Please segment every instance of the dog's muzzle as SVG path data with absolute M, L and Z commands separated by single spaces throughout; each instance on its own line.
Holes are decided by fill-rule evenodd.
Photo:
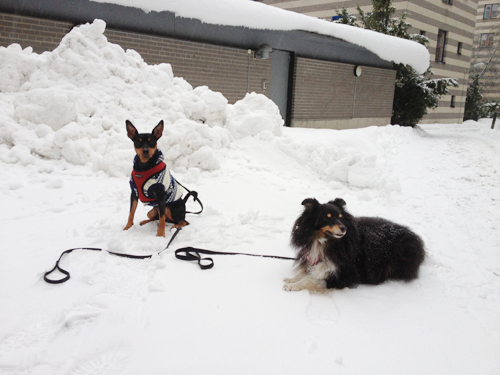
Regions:
M 323 233 L 328 236 L 333 237 L 338 239 L 343 237 L 346 233 L 347 232 L 347 228 L 343 225 L 333 225 L 335 226 L 331 226 L 325 227 L 323 229 Z

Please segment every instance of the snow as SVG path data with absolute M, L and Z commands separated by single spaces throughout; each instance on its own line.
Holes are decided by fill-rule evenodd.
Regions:
M 123 6 L 138 8 L 146 12 L 159 12 L 166 11 L 173 12 L 178 17 L 196 19 L 209 24 L 231 26 L 241 26 L 256 29 L 279 30 L 287 31 L 298 30 L 316 33 L 341 39 L 365 48 L 385 60 L 407 64 L 413 67 L 418 73 L 423 74 L 427 69 L 429 65 L 430 54 L 425 46 L 415 42 L 348 25 L 334 23 L 249 0 L 178 0 L 174 1 L 156 0 L 91 0 L 96 2 L 117 4 Z
M 73 29 L 55 50 L 39 55 L 15 45 L 0 49 L 0 203 L 2 207 L 0 233 L 0 374 L 9 374 L 288 374 L 500 374 L 500 206 L 500 132 L 490 129 L 490 120 L 457 124 L 430 124 L 415 129 L 389 126 L 340 131 L 284 128 L 273 103 L 261 95 L 250 94 L 232 106 L 222 95 L 204 87 L 192 88 L 183 78 L 173 76 L 170 64 L 146 65 L 137 53 L 106 42 L 103 21 Z M 174 249 L 189 246 L 232 252 L 294 256 L 289 240 L 290 231 L 306 197 L 315 197 L 322 202 L 341 196 L 352 214 L 359 216 L 381 216 L 410 227 L 424 239 L 428 255 L 417 280 L 407 284 L 395 282 L 330 292 L 324 295 L 282 291 L 283 278 L 291 276 L 292 261 L 240 256 L 214 256 L 215 268 L 206 271 L 174 257 Z M 166 131 L 158 143 L 175 178 L 198 193 L 206 208 L 200 216 L 187 215 L 191 224 L 181 231 L 169 249 L 162 252 L 169 238 L 156 238 L 156 225 L 138 226 L 147 209 L 139 206 L 134 227 L 124 232 L 129 208 L 129 179 L 134 151 L 124 127 L 128 118 L 142 131 L 149 131 L 163 118 Z M 111 251 L 142 255 L 153 254 L 152 259 L 138 260 L 116 257 L 105 252 L 73 251 L 60 262 L 73 276 L 60 286 L 44 283 L 43 277 L 65 249 L 97 246 Z M 199 208 L 190 201 L 190 210 Z

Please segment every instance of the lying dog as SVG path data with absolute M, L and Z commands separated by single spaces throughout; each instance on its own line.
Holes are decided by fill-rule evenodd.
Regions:
M 339 289 L 365 284 L 377 285 L 387 280 L 397 280 L 410 281 L 418 277 L 419 268 L 425 257 L 424 244 L 420 237 L 408 228 L 381 218 L 365 217 L 354 217 L 345 210 L 345 201 L 339 198 L 322 205 L 315 199 L 308 198 L 302 202 L 306 209 L 296 221 L 291 234 L 291 243 L 299 252 L 295 264 L 296 276 L 285 280 L 284 290 L 295 291 L 306 289 L 315 292 L 324 292 L 328 289 Z
M 139 133 L 132 123 L 126 120 L 127 135 L 133 141 L 136 154 L 130 184 L 132 190 L 130 198 L 130 211 L 127 224 L 123 230 L 128 230 L 133 224 L 134 216 L 139 200 L 144 204 L 154 207 L 147 214 L 148 220 L 141 221 L 140 225 L 159 219 L 159 224 L 157 236 L 165 237 L 165 227 L 167 221 L 175 224 L 173 228 L 182 227 L 189 224 L 185 219 L 186 212 L 185 203 L 182 199 L 183 189 L 171 175 L 169 170 L 163 160 L 163 155 L 157 147 L 157 140 L 162 136 L 164 125 L 163 120 L 153 129 L 152 133 Z

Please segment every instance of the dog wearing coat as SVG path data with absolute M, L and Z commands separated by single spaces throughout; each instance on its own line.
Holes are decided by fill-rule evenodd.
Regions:
M 304 210 L 295 223 L 291 235 L 291 245 L 298 251 L 295 266 L 296 275 L 290 279 L 285 279 L 284 291 L 298 291 L 304 289 L 319 293 L 332 289 L 340 289 L 365 284 L 377 285 L 388 280 L 412 281 L 418 277 L 419 268 L 425 257 L 424 243 L 420 237 L 407 227 L 376 217 L 354 217 L 345 209 L 346 203 L 341 197 L 321 205 L 314 197 L 303 200 Z
M 131 192 L 130 201 L 130 210 L 128 220 L 124 230 L 128 230 L 133 224 L 135 214 L 139 199 L 145 205 L 153 207 L 147 214 L 148 219 L 141 221 L 140 226 L 159 219 L 157 236 L 165 237 L 165 228 L 167 222 L 174 224 L 172 228 L 178 228 L 190 224 L 185 220 L 186 210 L 186 200 L 188 196 L 182 199 L 183 189 L 171 174 L 164 161 L 163 153 L 157 148 L 157 141 L 162 135 L 164 127 L 163 119 L 150 133 L 139 133 L 133 124 L 127 120 L 126 125 L 127 135 L 133 142 L 136 154 L 130 181 Z

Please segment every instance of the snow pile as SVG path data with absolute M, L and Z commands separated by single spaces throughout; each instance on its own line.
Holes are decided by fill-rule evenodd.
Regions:
M 25 165 L 37 163 L 35 156 L 52 159 L 62 159 L 76 165 L 92 164 L 95 170 L 102 170 L 112 175 L 129 174 L 133 151 L 125 134 L 124 121 L 129 118 L 141 131 L 149 131 L 163 118 L 166 124 L 164 136 L 159 143 L 172 167 L 182 170 L 197 167 L 206 170 L 219 169 L 219 164 L 213 151 L 228 145 L 234 137 L 253 136 L 263 132 L 279 135 L 283 123 L 273 102 L 261 95 L 253 94 L 233 106 L 220 94 L 203 87 L 194 88 L 181 78 L 174 77 L 170 64 L 149 65 L 133 50 L 124 51 L 119 45 L 109 43 L 104 35 L 105 23 L 99 19 L 91 23 L 74 28 L 54 51 L 37 55 L 29 47 L 24 50 L 18 45 L 0 48 L 1 131 L 2 142 L 13 146 L 9 153 L 2 156 L 4 161 L 21 163 Z M 229 112 L 235 123 L 225 129 Z
M 146 12 L 155 11 L 170 11 L 181 17 L 197 19 L 203 22 L 216 25 L 241 26 L 257 29 L 284 30 L 300 30 L 335 37 L 360 46 L 374 53 L 384 60 L 408 64 L 421 74 L 425 72 L 429 65 L 430 54 L 424 46 L 415 42 L 352 26 L 334 23 L 249 0 L 192 0 L 174 1 L 152 0 L 91 0 L 96 2 L 110 3 L 139 8 Z
M 276 105 L 262 94 L 250 93 L 232 106 L 223 95 L 204 86 L 194 88 L 182 78 L 174 77 L 170 64 L 149 65 L 133 50 L 124 51 L 119 45 L 109 43 L 104 35 L 105 25 L 103 21 L 97 20 L 93 23 L 74 28 L 54 51 L 37 55 L 29 48 L 22 50 L 18 44 L 0 50 L 1 77 L 0 109 L 2 142 L 10 147 L 0 149 L 0 157 L 4 162 L 38 166 L 42 171 L 48 168 L 42 159 L 60 160 L 75 165 L 91 165 L 94 171 L 103 171 L 112 176 L 129 175 L 134 152 L 125 130 L 125 120 L 131 120 L 141 132 L 150 131 L 162 118 L 166 124 L 163 137 L 158 142 L 169 165 L 175 172 L 180 173 L 218 170 L 222 165 L 217 151 L 228 147 L 237 140 L 248 137 L 277 144 L 282 151 L 309 167 L 327 181 L 345 183 L 358 188 L 398 190 L 398 182 L 384 156 L 392 150 L 377 136 L 372 139 L 362 137 L 352 138 L 349 132 L 338 132 L 334 142 L 306 143 L 293 141 L 283 135 L 283 120 Z
M 389 127 L 381 129 L 371 127 L 364 129 L 364 133 L 354 130 L 317 130 L 313 133 L 305 129 L 294 129 L 294 134 L 302 134 L 301 140 L 287 138 L 277 141 L 284 152 L 291 157 L 315 171 L 326 181 L 333 181 L 332 187 L 338 186 L 337 182 L 341 182 L 356 188 L 369 188 L 390 191 L 398 191 L 400 188 L 397 174 L 394 173 L 391 158 L 398 143 L 393 136 L 394 132 L 403 133 L 411 132 L 411 129 Z M 335 136 L 330 135 L 334 132 Z
M 271 139 L 275 136 L 280 136 L 282 133 L 282 129 L 284 122 L 279 112 L 278 107 L 264 96 L 256 93 L 250 93 L 242 100 L 234 104 L 230 111 L 228 118 L 228 123 L 227 127 L 237 140 L 249 136 L 254 136 L 259 135 L 261 139 Z

